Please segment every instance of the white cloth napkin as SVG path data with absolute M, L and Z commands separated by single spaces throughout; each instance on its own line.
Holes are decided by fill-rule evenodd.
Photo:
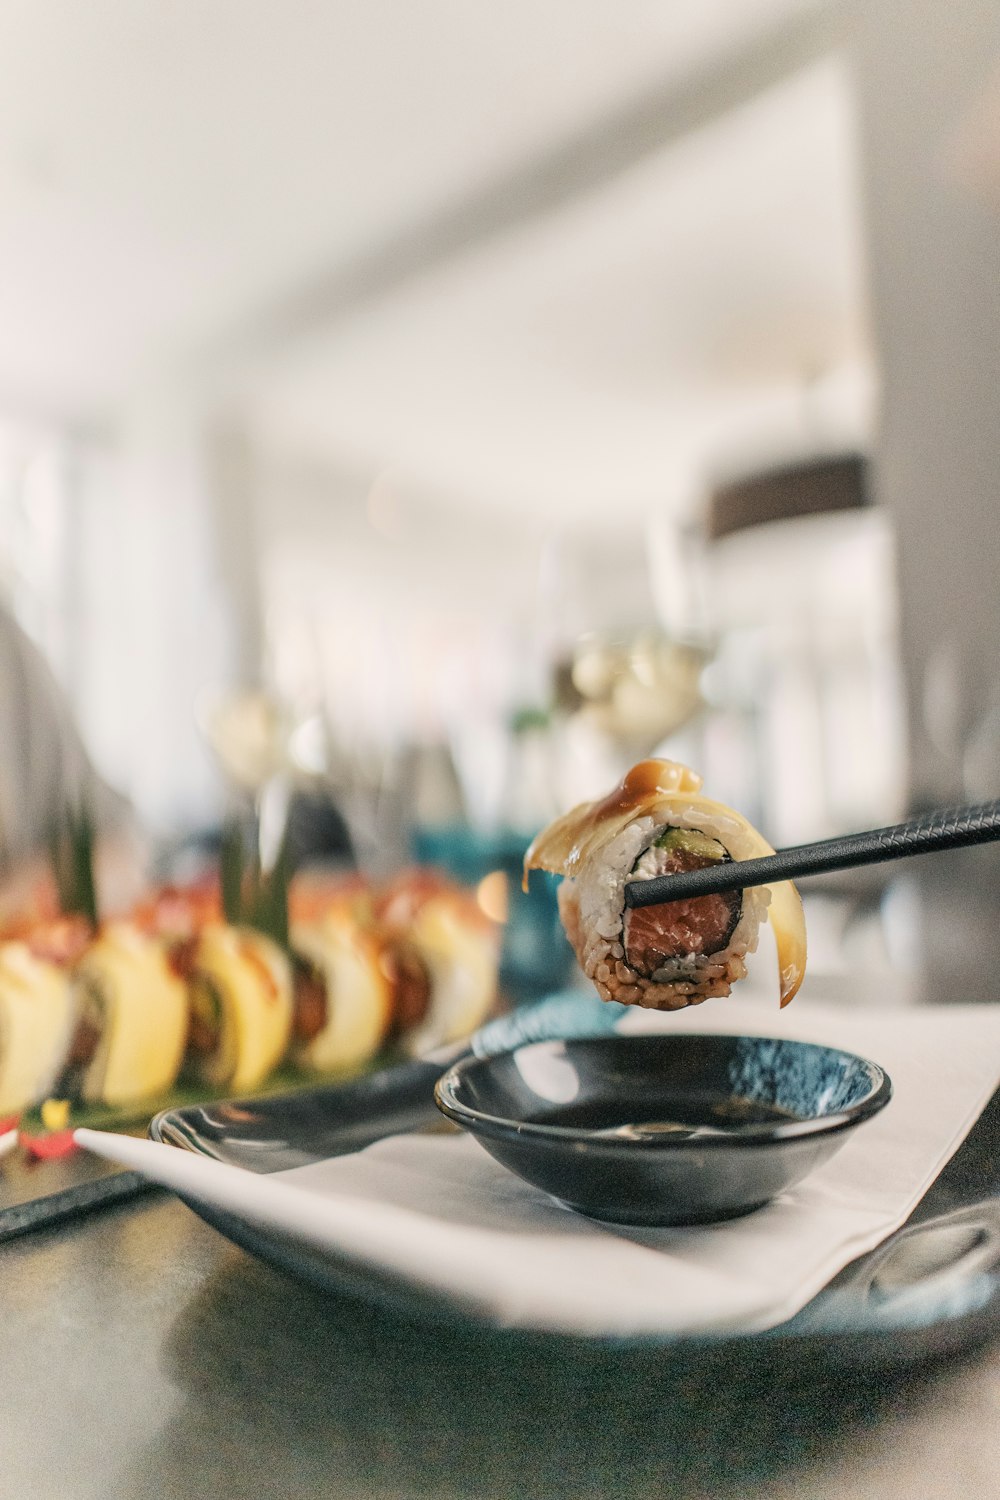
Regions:
M 76 1132 L 81 1144 L 186 1195 L 349 1261 L 367 1263 L 380 1274 L 442 1294 L 498 1324 L 587 1335 L 681 1334 L 770 1328 L 797 1313 L 841 1268 L 900 1226 L 966 1135 L 1000 1081 L 1000 1008 L 957 1006 L 874 1015 L 801 1004 L 785 1014 L 734 999 L 667 1016 L 637 1010 L 624 1018 L 623 1031 L 683 1030 L 770 1034 L 832 1044 L 877 1060 L 893 1078 L 894 1097 L 882 1114 L 858 1128 L 835 1157 L 794 1189 L 748 1217 L 712 1226 L 651 1231 L 601 1225 L 570 1212 L 505 1170 L 467 1136 L 413 1135 L 390 1138 L 356 1154 L 264 1176 L 159 1144 L 86 1130 Z

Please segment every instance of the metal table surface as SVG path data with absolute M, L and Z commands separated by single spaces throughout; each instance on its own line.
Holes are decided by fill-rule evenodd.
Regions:
M 688 1367 L 656 1350 L 629 1352 L 408 1323 L 395 1314 L 298 1284 L 237 1250 L 170 1196 L 152 1194 L 0 1247 L 3 1291 L 0 1350 L 6 1401 L 0 1496 L 31 1500 L 113 1497 L 198 1500 L 202 1497 L 501 1497 L 791 1496 L 833 1500 L 1000 1495 L 1000 1342 L 943 1365 L 887 1375 L 853 1373 L 806 1380 L 792 1368 L 778 1375 L 755 1357 L 702 1360 Z

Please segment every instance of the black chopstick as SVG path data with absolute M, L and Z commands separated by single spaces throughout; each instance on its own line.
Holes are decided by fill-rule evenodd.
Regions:
M 875 863 L 1000 839 L 1000 800 L 982 804 L 935 811 L 897 825 L 779 850 L 775 855 L 741 861 L 724 861 L 698 870 L 628 882 L 625 887 L 625 905 L 633 909 Z

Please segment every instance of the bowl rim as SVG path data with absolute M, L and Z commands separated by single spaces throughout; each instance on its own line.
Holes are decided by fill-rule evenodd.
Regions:
M 443 1115 L 471 1133 L 506 1140 L 512 1139 L 555 1143 L 600 1145 L 614 1151 L 700 1152 L 727 1149 L 752 1149 L 845 1131 L 880 1112 L 891 1100 L 893 1089 L 890 1077 L 880 1064 L 846 1049 L 794 1038 L 757 1034 L 679 1031 L 676 1040 L 780 1042 L 797 1047 L 837 1054 L 869 1070 L 873 1082 L 869 1093 L 848 1107 L 831 1114 L 772 1124 L 741 1126 L 717 1135 L 679 1137 L 668 1134 L 610 1137 L 582 1127 L 527 1121 L 479 1110 L 456 1097 L 456 1090 L 467 1072 L 503 1060 L 529 1048 L 562 1043 L 572 1047 L 664 1040 L 665 1033 L 538 1039 L 486 1056 L 467 1054 L 451 1065 L 439 1078 L 434 1089 L 434 1102 Z

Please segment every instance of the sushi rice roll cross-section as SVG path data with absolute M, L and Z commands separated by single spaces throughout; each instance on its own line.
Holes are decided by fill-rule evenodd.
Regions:
M 66 1073 L 61 1086 L 62 1090 L 87 1102 L 123 1106 L 163 1096 L 172 1086 L 180 1069 L 188 1026 L 188 1005 L 185 985 L 170 967 L 164 945 L 127 920 L 106 923 L 74 967 L 72 979 L 76 1016 Z
M 43 1101 L 51 1092 L 67 1055 L 74 1025 L 74 1007 L 69 974 L 65 966 L 47 958 L 36 956 L 25 941 L 0 942 L 0 1116 L 14 1115 Z
M 187 1058 L 189 1070 L 210 1088 L 239 1094 L 257 1087 L 285 1057 L 291 1037 L 293 1013 L 292 968 L 286 955 L 274 942 L 254 929 L 209 923 L 185 949 L 183 966 L 189 985 L 191 1013 Z
M 403 873 L 383 891 L 376 907 L 382 945 L 382 965 L 391 982 L 394 996 L 394 1030 L 406 1052 L 414 1057 L 470 1035 L 486 1018 L 495 1004 L 499 958 L 499 933 L 495 923 L 479 909 L 472 894 L 432 870 L 417 870 Z
M 771 854 L 772 848 L 738 812 L 701 794 L 702 778 L 680 763 L 653 758 L 636 765 L 606 798 L 574 808 L 539 834 L 525 855 L 525 880 L 534 867 L 564 876 L 558 897 L 562 921 L 581 966 L 603 999 L 657 1009 L 676 1009 L 730 993 L 733 984 L 746 976 L 746 956 L 756 950 L 761 921 L 770 918 L 778 952 L 780 1004 L 785 1006 L 796 994 L 805 971 L 806 942 L 801 900 L 790 882 L 633 909 L 624 906 L 627 882 Z
M 357 1069 L 370 1060 L 382 1046 L 392 1018 L 392 997 L 390 983 L 380 964 L 380 949 L 372 934 L 362 929 L 348 910 L 332 908 L 322 919 L 293 926 L 291 937 L 295 970 L 295 1009 L 293 1059 L 301 1066 L 318 1071 Z

